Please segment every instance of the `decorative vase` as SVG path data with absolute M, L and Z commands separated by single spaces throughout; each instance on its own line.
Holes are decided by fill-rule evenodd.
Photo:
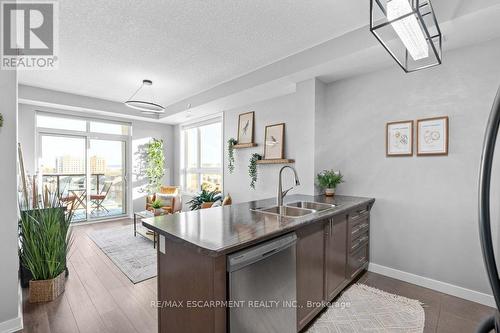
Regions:
M 333 197 L 335 194 L 335 188 L 326 188 L 325 191 L 325 195 L 328 196 Z
M 56 277 L 52 279 L 46 280 L 33 280 L 29 281 L 29 302 L 31 303 L 52 301 L 62 294 L 64 292 L 65 288 L 66 272 L 64 271 Z

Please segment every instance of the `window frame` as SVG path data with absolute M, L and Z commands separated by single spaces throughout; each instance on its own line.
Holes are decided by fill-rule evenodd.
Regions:
M 86 168 L 85 173 L 88 174 L 89 165 L 88 152 L 90 140 L 101 140 L 120 141 L 125 143 L 123 161 L 125 187 L 124 190 L 126 197 L 124 204 L 124 214 L 108 217 L 100 217 L 77 222 L 78 224 L 93 223 L 131 216 L 133 207 L 132 163 L 132 134 L 133 129 L 132 122 L 128 122 L 103 118 L 82 116 L 78 115 L 47 111 L 36 109 L 34 118 L 35 138 L 35 169 L 37 173 L 41 174 L 39 169 L 42 150 L 41 143 L 41 136 L 57 136 L 80 137 L 85 139 L 86 145 L 86 153 L 85 157 L 86 163 Z M 78 119 L 86 122 L 86 127 L 85 131 L 71 130 L 46 127 L 39 127 L 37 119 L 37 115 L 68 119 Z M 90 122 L 110 123 L 128 127 L 128 134 L 108 134 L 97 132 L 90 132 Z M 86 177 L 86 187 L 90 189 L 90 177 Z M 87 199 L 90 203 L 90 192 L 87 192 Z
M 185 123 L 180 125 L 180 148 L 181 152 L 180 161 L 180 179 L 182 194 L 191 196 L 200 191 L 200 188 L 194 192 L 187 190 L 187 174 L 196 174 L 198 179 L 198 186 L 201 186 L 201 178 L 203 174 L 217 174 L 221 176 L 221 191 L 223 191 L 224 185 L 224 175 L 223 171 L 224 155 L 224 148 L 223 144 L 224 140 L 223 114 L 219 114 L 216 116 L 200 121 Z M 216 168 L 210 167 L 201 167 L 201 151 L 202 145 L 200 132 L 201 132 L 200 128 L 204 126 L 210 125 L 219 123 L 221 127 L 221 139 L 220 146 L 221 154 L 220 167 Z M 196 154 L 197 158 L 196 167 L 187 167 L 188 163 L 188 149 L 189 149 L 187 137 L 187 130 L 191 129 L 196 129 L 197 150 Z

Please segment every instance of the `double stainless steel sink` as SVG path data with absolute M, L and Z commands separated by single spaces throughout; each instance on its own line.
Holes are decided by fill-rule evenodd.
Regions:
M 333 204 L 320 203 L 307 201 L 298 201 L 296 202 L 288 203 L 282 206 L 275 206 L 263 208 L 257 208 L 252 210 L 267 214 L 276 215 L 286 217 L 296 218 L 305 216 L 317 212 L 335 208 L 337 206 Z

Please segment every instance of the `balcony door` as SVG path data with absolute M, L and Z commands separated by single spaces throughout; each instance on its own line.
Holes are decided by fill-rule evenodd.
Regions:
M 37 114 L 38 162 L 38 171 L 41 176 L 41 187 L 57 191 L 59 199 L 74 210 L 74 222 L 87 221 L 125 216 L 127 212 L 127 149 L 129 141 L 128 135 L 129 129 L 127 125 L 102 122 L 96 120 Z M 79 122 L 84 122 L 79 126 L 75 126 Z M 45 118 L 54 118 L 49 120 Z
M 77 222 L 87 220 L 87 183 L 86 160 L 87 149 L 86 148 L 86 137 L 82 136 L 61 135 L 51 134 L 41 134 L 39 137 L 40 146 L 39 171 L 42 176 L 42 191 L 46 189 L 57 194 L 62 202 L 74 210 L 73 222 Z

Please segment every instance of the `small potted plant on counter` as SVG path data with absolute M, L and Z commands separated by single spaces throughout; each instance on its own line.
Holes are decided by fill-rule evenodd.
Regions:
M 339 171 L 329 170 L 325 170 L 318 174 L 317 175 L 317 182 L 318 186 L 325 190 L 325 196 L 334 196 L 337 185 L 344 182 L 343 176 Z

